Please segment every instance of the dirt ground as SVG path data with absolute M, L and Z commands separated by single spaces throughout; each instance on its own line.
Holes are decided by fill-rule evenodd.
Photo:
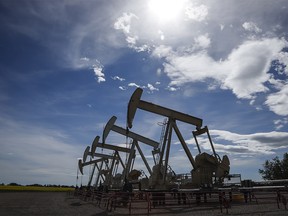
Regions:
M 25 215 L 34 216 L 59 216 L 57 215 L 81 216 L 85 215 L 86 216 L 107 215 L 103 210 L 96 207 L 90 203 L 82 201 L 75 197 L 69 195 L 65 192 L 2 192 L 0 195 L 0 216 L 20 216 Z
M 117 208 L 113 212 L 108 212 L 102 206 L 100 209 L 94 201 L 85 201 L 64 192 L 2 192 L 0 195 L 0 216 L 16 216 L 27 215 L 31 216 L 36 215 L 46 216 L 51 215 L 51 216 L 64 215 L 74 216 L 81 215 L 89 216 L 106 215 L 129 215 L 129 212 L 127 208 Z M 279 210 L 275 201 L 270 202 L 260 203 L 259 204 L 253 203 L 240 203 L 232 204 L 227 213 L 225 209 L 221 212 L 219 207 L 217 204 L 213 205 L 193 205 L 181 207 L 182 206 L 165 206 L 152 208 L 149 214 L 153 216 L 156 215 L 199 215 L 203 216 L 208 215 L 266 215 L 288 215 L 288 210 L 285 210 L 283 205 L 281 205 Z M 147 209 L 138 207 L 135 205 L 132 206 L 131 215 L 147 215 Z

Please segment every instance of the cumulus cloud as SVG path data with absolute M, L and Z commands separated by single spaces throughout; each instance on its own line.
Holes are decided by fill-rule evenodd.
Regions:
M 284 74 L 284 72 L 287 76 L 288 74 L 288 66 L 287 68 L 288 62 L 288 53 L 286 52 L 280 52 L 277 56 L 277 62 L 275 62 L 276 70 L 279 74 Z
M 210 130 L 210 133 L 215 143 L 215 147 L 218 152 L 233 154 L 242 154 L 253 155 L 261 153 L 262 154 L 274 154 L 277 149 L 287 148 L 287 144 L 288 132 L 280 132 L 274 131 L 265 133 L 243 134 L 239 134 L 221 130 Z M 203 149 L 211 149 L 210 144 L 201 139 Z M 222 144 L 226 142 L 231 143 L 232 144 Z
M 284 125 L 288 124 L 288 118 L 282 118 L 284 119 L 280 119 L 274 120 L 274 124 L 276 128 L 276 130 L 280 130 L 283 126 L 284 128 Z
M 129 34 L 130 32 L 132 19 L 136 19 L 138 18 L 135 14 L 131 13 L 123 13 L 121 17 L 118 18 L 114 24 L 114 28 L 118 30 L 122 30 L 125 34 Z
M 128 86 L 131 87 L 137 87 L 135 88 L 141 87 L 135 83 L 129 83 Z
M 148 82 L 147 87 L 151 92 L 155 91 L 159 91 L 159 89 L 155 87 L 151 84 L 149 84 Z
M 150 47 L 146 44 L 144 44 L 138 45 L 137 42 L 139 40 L 139 36 L 132 32 L 131 29 L 132 24 L 133 20 L 138 20 L 139 18 L 139 17 L 132 13 L 123 13 L 121 17 L 118 18 L 114 24 L 114 29 L 119 30 L 123 32 L 126 38 L 127 39 L 125 39 L 129 47 L 137 51 L 138 52 L 149 51 Z
M 253 22 L 247 22 L 243 23 L 242 27 L 247 31 L 256 33 L 260 33 L 263 31 Z
M 188 19 L 195 21 L 201 22 L 201 21 L 205 20 L 208 14 L 208 10 L 207 6 L 203 5 L 198 5 L 191 3 L 190 5 L 186 7 L 186 9 L 185 13 Z
M 224 63 L 224 67 L 227 75 L 222 87 L 226 87 L 232 90 L 235 95 L 239 98 L 247 98 L 251 99 L 256 93 L 269 91 L 268 89 L 264 84 L 270 79 L 269 70 L 272 62 L 276 57 L 277 53 L 279 53 L 286 45 L 285 41 L 276 38 L 272 39 L 266 39 L 258 41 L 248 41 L 243 44 L 237 49 L 232 52 Z M 228 70 L 231 70 L 230 74 Z
M 118 76 L 113 76 L 115 77 L 110 77 L 114 80 L 118 80 L 122 82 L 123 81 L 125 81 L 125 78 L 122 78 Z
M 173 92 L 179 90 L 179 88 L 176 88 L 172 86 L 168 86 L 167 89 L 168 91 L 172 91 Z
M 105 82 L 106 81 L 105 76 L 105 74 L 103 72 L 103 66 L 100 64 L 96 64 L 94 65 L 93 66 L 93 70 L 95 75 L 97 79 L 98 84 L 99 83 L 102 82 Z
M 125 86 L 119 86 L 119 89 L 123 91 L 127 90 Z
M 154 50 L 153 49 L 152 56 L 156 57 L 161 58 L 167 57 L 173 52 L 171 47 L 170 46 L 160 45 L 161 46 L 157 46 Z M 159 70 L 160 72 L 158 73 L 161 73 L 161 71 L 160 67 L 158 70 L 157 68 L 157 72 Z
M 210 45 L 211 41 L 209 37 L 208 38 L 208 34 L 203 34 L 205 35 L 201 35 L 197 37 L 193 40 L 195 40 L 195 45 L 198 49 L 198 47 L 203 49 L 207 49 Z
M 159 88 L 158 88 L 153 85 L 149 83 L 146 85 L 144 85 L 142 86 L 135 83 L 130 83 L 129 82 L 128 87 L 134 87 L 138 88 L 147 89 L 148 93 L 153 93 L 155 91 L 159 91 Z M 127 89 L 123 86 L 120 87 L 122 88 L 118 87 L 122 90 L 126 90 Z M 160 83 L 161 82 L 156 82 L 155 85 L 159 85 Z
M 260 40 L 250 40 L 245 42 L 231 52 L 229 56 L 224 60 L 217 61 L 208 55 L 208 53 L 204 51 L 198 52 L 193 52 L 189 54 L 176 51 L 173 51 L 171 47 L 163 46 L 157 47 L 152 54 L 154 56 L 165 58 L 166 62 L 163 64 L 165 72 L 171 80 L 170 86 L 183 86 L 185 83 L 203 81 L 207 79 L 213 79 L 218 82 L 220 87 L 224 89 L 230 89 L 239 98 L 251 99 L 255 98 L 256 93 L 265 92 L 269 90 L 264 84 L 271 79 L 271 75 L 268 73 L 272 62 L 287 44 L 287 43 L 284 39 L 272 38 L 265 38 Z
M 287 116 L 288 114 L 288 86 L 286 83 L 281 90 L 275 93 L 270 94 L 267 98 L 265 102 L 265 103 L 269 108 L 270 110 L 279 115 L 283 116 Z

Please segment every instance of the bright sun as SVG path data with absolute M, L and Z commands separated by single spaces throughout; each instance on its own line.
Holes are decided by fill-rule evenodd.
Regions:
M 161 22 L 166 22 L 171 21 L 177 19 L 180 13 L 183 8 L 185 0 L 150 0 L 148 4 L 149 9 L 154 16 Z

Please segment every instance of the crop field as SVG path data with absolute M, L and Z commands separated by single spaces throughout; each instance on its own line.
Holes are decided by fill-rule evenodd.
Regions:
M 36 186 L 12 186 L 6 185 L 8 186 L 3 185 L 5 186 L 0 186 L 0 192 L 10 192 L 8 191 L 15 192 L 19 192 L 23 191 L 30 192 L 65 192 L 73 191 L 74 189 L 75 188 L 65 187 L 54 187 Z

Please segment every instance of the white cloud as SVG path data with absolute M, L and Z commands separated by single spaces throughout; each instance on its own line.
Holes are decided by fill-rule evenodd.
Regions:
M 148 83 L 147 86 L 147 87 L 151 92 L 155 91 L 159 91 L 159 89 L 154 87 L 153 85 Z
M 172 91 L 176 91 L 180 89 L 172 86 L 168 86 L 167 89 L 168 90 L 174 92 Z
M 152 56 L 160 58 L 169 56 L 171 54 L 172 50 L 172 48 L 168 46 L 160 45 L 161 46 L 157 46 L 154 50 L 153 49 Z M 161 72 L 161 68 L 160 70 L 159 74 Z
M 137 41 L 139 40 L 139 36 L 134 32 L 131 31 L 131 28 L 133 20 L 139 20 L 139 17 L 132 13 L 123 13 L 121 17 L 118 18 L 114 24 L 114 29 L 119 30 L 123 32 L 126 38 L 127 39 L 125 39 L 128 45 L 128 47 L 133 49 L 137 51 L 138 52 L 149 51 L 150 48 L 149 45 L 145 44 L 137 45 Z
M 86 57 L 79 58 L 81 59 L 79 60 L 83 61 L 87 62 L 91 60 L 90 59 Z
M 268 74 L 271 64 L 278 52 L 280 52 L 286 45 L 284 41 L 275 38 L 273 39 L 266 39 L 258 41 L 248 41 L 243 44 L 237 49 L 232 52 L 227 59 L 224 64 L 224 68 L 226 69 L 226 78 L 223 84 L 224 89 L 226 87 L 232 90 L 235 95 L 239 98 L 253 98 L 256 93 L 268 91 L 268 88 L 263 84 L 272 77 Z M 231 71 L 229 74 L 229 70 Z
M 132 44 L 129 44 L 129 47 L 134 49 L 134 50 L 138 52 L 142 52 L 146 51 L 149 52 L 150 50 L 150 46 L 146 44 L 145 44 L 138 46 L 133 45 L 135 44 L 130 45 Z
M 211 42 L 210 37 L 209 39 L 208 34 L 203 34 L 205 35 L 201 35 L 195 38 L 194 41 L 195 39 L 195 45 L 197 49 L 198 47 L 203 49 L 207 49 L 210 46 Z
M 281 74 L 284 73 L 287 75 L 288 75 L 288 66 L 287 68 L 288 62 L 288 53 L 286 52 L 280 52 L 277 56 L 278 63 L 277 66 L 277 72 Z
M 202 81 L 210 77 L 216 78 L 216 76 L 223 76 L 222 73 L 216 73 L 221 71 L 219 69 L 219 64 L 210 57 L 208 56 L 206 52 L 200 52 L 195 54 L 187 55 L 178 54 L 173 52 L 167 56 L 167 62 L 163 64 L 164 66 L 164 71 L 168 76 L 171 80 L 171 84 L 174 85 L 180 86 L 183 84 L 190 82 Z M 215 74 L 215 70 L 217 71 Z M 216 79 L 220 79 L 220 77 Z
M 141 87 L 135 83 L 129 83 L 128 86 L 131 87 L 138 87 L 136 88 Z
M 284 119 L 280 119 L 274 120 L 274 124 L 276 128 L 276 130 L 279 130 L 284 127 L 284 125 L 288 124 L 288 118 L 282 118 Z
M 164 33 L 160 30 L 158 32 L 160 39 L 160 40 L 164 40 L 165 38 L 165 37 Z
M 147 86 L 141 86 L 135 83 L 130 83 L 129 82 L 128 87 L 134 87 L 139 88 L 139 87 L 143 89 L 147 89 L 151 92 L 155 91 L 159 91 L 160 90 L 152 85 L 153 84 L 148 83 Z
M 129 34 L 130 32 L 132 19 L 138 18 L 135 14 L 131 13 L 123 13 L 121 17 L 120 16 L 114 24 L 114 28 L 118 30 L 122 30 L 125 34 Z
M 126 39 L 127 43 L 131 46 L 134 46 L 135 45 L 138 38 L 139 37 L 134 36 L 136 37 L 127 36 Z
M 222 32 L 225 27 L 225 25 L 221 24 L 220 25 L 220 29 Z
M 260 33 L 263 31 L 253 22 L 247 22 L 243 23 L 242 27 L 247 31 L 256 33 Z
M 97 79 L 97 81 L 98 83 L 106 81 L 105 78 L 105 74 L 103 72 L 103 66 L 99 64 L 95 64 L 94 66 L 93 64 L 93 70 Z
M 127 90 L 125 86 L 119 86 L 119 89 L 125 91 L 123 90 Z
M 207 6 L 203 5 L 203 4 L 198 6 L 195 4 L 192 3 L 188 6 L 187 7 L 185 13 L 187 17 L 191 20 L 200 22 L 206 19 L 206 18 L 208 14 L 208 10 Z
M 160 76 L 162 72 L 161 68 L 158 68 L 156 71 L 157 76 Z
M 239 134 L 226 131 L 218 130 L 210 130 L 210 133 L 213 137 L 215 143 L 215 149 L 220 152 L 229 152 L 229 154 L 244 154 L 251 155 L 249 154 L 255 155 L 260 153 L 263 154 L 274 154 L 277 149 L 287 148 L 287 144 L 288 132 L 278 132 L 274 131 L 265 133 L 245 134 Z M 203 147 L 206 149 L 211 149 L 210 145 L 206 142 Z M 224 142 L 228 142 L 232 144 L 218 144 Z
M 97 80 L 98 83 L 105 82 L 107 80 L 103 77 L 98 77 Z
M 166 61 L 164 64 L 164 71 L 171 80 L 171 85 L 180 86 L 186 83 L 193 82 L 204 81 L 209 78 L 214 79 L 224 89 L 231 89 L 234 94 L 239 98 L 253 99 L 256 93 L 269 91 L 265 84 L 271 77 L 268 73 L 272 61 L 276 59 L 278 54 L 288 43 L 283 39 L 273 38 L 263 38 L 265 39 L 246 41 L 237 48 L 232 51 L 226 60 L 217 61 L 210 57 L 207 52 L 203 51 L 189 54 L 173 51 L 170 47 L 162 46 L 157 47 L 152 54 L 153 56 L 166 57 Z
M 114 80 L 118 80 L 122 82 L 123 81 L 125 81 L 125 78 L 122 78 L 118 76 L 113 76 L 115 77 L 110 77 Z
M 270 110 L 279 115 L 283 116 L 287 116 L 288 114 L 288 86 L 286 83 L 281 90 L 275 93 L 270 94 L 265 102 L 265 103 L 269 108 Z
M 227 87 L 232 90 L 235 95 L 239 98 L 253 98 L 256 93 L 268 91 L 268 88 L 263 84 L 272 78 L 268 73 L 272 62 L 276 58 L 277 54 L 287 45 L 287 41 L 275 38 L 272 39 L 265 39 L 257 41 L 248 41 L 241 45 L 238 49 L 233 51 L 229 56 L 225 63 L 224 67 L 226 67 L 226 73 L 229 73 L 229 69 L 231 71 L 226 78 L 224 82 L 224 87 Z

